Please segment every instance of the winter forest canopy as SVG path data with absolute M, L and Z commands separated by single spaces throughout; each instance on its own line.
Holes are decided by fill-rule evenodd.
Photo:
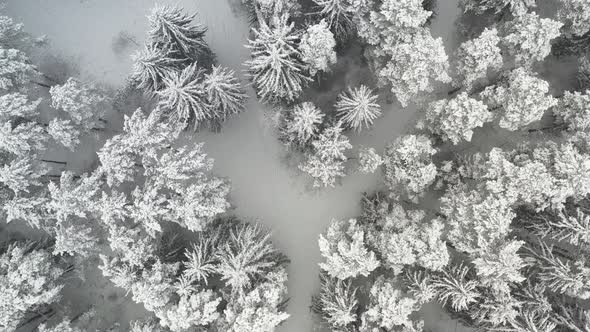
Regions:
M 242 332 L 303 331 L 368 332 L 404 331 L 590 332 L 590 0 L 195 0 L 147 2 L 139 6 L 111 0 L 66 1 L 0 0 L 0 331 Z M 125 64 L 116 83 L 104 77 L 110 71 L 75 55 L 94 53 L 74 43 L 77 33 L 56 28 L 80 18 L 99 20 L 105 8 L 121 20 L 97 32 L 107 36 L 112 45 L 80 37 L 85 46 L 112 48 L 92 59 Z M 60 15 L 45 23 L 42 8 Z

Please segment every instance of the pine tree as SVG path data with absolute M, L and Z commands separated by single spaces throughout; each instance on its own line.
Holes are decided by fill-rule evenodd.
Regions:
M 488 111 L 487 105 L 480 101 L 470 97 L 466 92 L 462 92 L 450 100 L 444 99 L 433 102 L 429 104 L 422 125 L 431 132 L 440 136 L 445 141 L 450 141 L 454 144 L 457 144 L 464 140 L 470 142 L 473 135 L 473 130 L 484 125 L 487 122 L 492 121 L 494 117 L 492 113 Z
M 349 35 L 354 30 L 353 19 L 353 4 L 348 0 L 313 0 L 319 10 L 319 14 L 327 19 L 327 22 L 330 28 L 335 32 L 336 36 L 341 37 Z
M 258 29 L 252 29 L 254 39 L 249 39 L 247 47 L 251 50 L 253 59 L 246 62 L 252 76 L 253 83 L 259 97 L 264 102 L 277 102 L 281 100 L 294 101 L 300 94 L 307 83 L 311 80 L 305 72 L 305 63 L 301 60 L 302 56 L 297 47 L 300 37 L 292 21 L 290 24 L 288 14 L 273 18 L 272 23 L 261 22 Z
M 345 93 L 341 93 L 335 106 L 339 117 L 345 126 L 349 127 L 359 132 L 364 127 L 369 128 L 373 123 L 373 121 L 381 115 L 380 105 L 376 103 L 378 95 L 373 94 L 371 90 L 364 85 L 360 85 L 359 87 L 354 89 L 349 87 Z
M 387 279 L 382 276 L 380 276 L 371 287 L 369 305 L 362 318 L 366 322 L 387 330 L 391 330 L 400 326 L 413 327 L 413 324 L 409 317 L 414 311 L 418 309 L 416 299 L 404 296 L 401 291 L 396 285 L 395 280 Z
M 198 24 L 193 26 L 192 22 L 196 14 L 190 15 L 184 13 L 181 8 L 165 5 L 156 5 L 152 10 L 148 17 L 150 28 L 148 33 L 151 44 L 157 48 L 163 50 L 167 50 L 173 57 L 191 62 L 197 61 L 208 66 L 214 62 L 214 56 L 204 39 L 206 28 Z
M 369 249 L 366 242 L 365 232 L 360 224 L 359 226 L 354 218 L 347 221 L 333 220 L 327 231 L 326 236 L 320 235 L 319 240 L 320 251 L 327 261 L 324 263 L 320 263 L 320 267 L 329 275 L 335 278 L 342 279 L 353 278 L 361 275 L 366 277 L 380 265 L 374 252 Z
M 73 151 L 80 142 L 79 138 L 81 134 L 78 128 L 73 124 L 71 120 L 52 119 L 49 124 L 47 128 L 47 134 L 55 141 Z
M 69 78 L 65 84 L 61 85 L 52 86 L 49 91 L 51 98 L 51 106 L 68 114 L 74 123 L 88 131 L 95 127 L 100 126 L 101 117 L 103 116 L 109 102 L 109 99 L 103 90 L 91 84 L 84 84 L 73 78 Z
M 540 120 L 545 111 L 557 104 L 557 100 L 549 94 L 549 84 L 524 68 L 518 68 L 510 73 L 505 83 L 498 85 L 488 87 L 480 94 L 484 101 L 492 110 L 497 109 L 501 109 L 502 113 L 499 123 L 500 127 L 514 131 L 529 125 L 534 122 Z
M 563 96 L 558 101 L 556 106 L 553 110 L 553 114 L 557 116 L 561 122 L 565 125 L 568 130 L 575 131 L 586 131 L 590 126 L 590 90 L 588 90 L 584 93 L 573 91 L 575 92 L 566 91 Z
M 207 96 L 207 99 L 212 108 L 217 110 L 214 114 L 214 120 L 222 122 L 244 110 L 247 97 L 247 95 L 242 88 L 235 74 L 232 70 L 218 66 L 213 66 L 210 72 L 205 74 L 203 82 Z
M 464 87 L 468 92 L 472 89 L 475 83 L 481 82 L 486 84 L 489 73 L 497 73 L 503 66 L 503 59 L 499 45 L 501 40 L 496 29 L 497 28 L 486 28 L 477 38 L 463 42 L 456 51 L 455 70 L 457 75 L 455 84 Z
M 9 91 L 20 90 L 29 83 L 32 76 L 37 70 L 35 66 L 31 64 L 29 59 L 25 53 L 16 49 L 5 49 L 0 47 L 0 90 Z
M 283 134 L 289 143 L 293 142 L 300 146 L 305 146 L 311 139 L 316 138 L 319 131 L 319 127 L 322 123 L 325 115 L 320 109 L 310 102 L 306 102 L 295 105 L 292 110 L 288 111 L 284 127 L 282 130 L 282 136 Z
M 507 22 L 502 28 L 502 43 L 506 45 L 509 55 L 513 56 L 517 65 L 525 66 L 529 66 L 538 61 L 543 61 L 547 55 L 551 53 L 551 41 L 560 35 L 560 29 L 564 24 L 548 18 L 541 18 L 534 12 L 524 14 L 516 17 L 511 21 Z
M 409 199 L 416 200 L 422 196 L 425 190 L 434 182 L 437 172 L 436 167 L 430 158 L 436 153 L 436 149 L 432 148 L 432 143 L 428 137 L 421 135 L 407 135 L 399 138 L 387 146 L 385 154 L 384 173 L 386 184 L 394 196 L 398 196 L 401 194 L 407 195 Z
M 169 50 L 160 48 L 158 46 L 147 44 L 142 50 L 135 53 L 132 57 L 134 63 L 131 76 L 131 79 L 136 82 L 138 88 L 143 90 L 151 94 L 155 93 L 163 87 L 163 78 L 171 75 L 175 72 L 181 70 L 182 61 L 171 55 Z
M 479 296 L 480 296 L 477 290 L 477 281 L 471 279 L 469 275 L 470 271 L 469 267 L 462 265 L 455 265 L 443 270 L 442 274 L 435 276 L 433 284 L 438 294 L 439 301 L 450 306 L 455 311 L 467 310 L 471 304 L 476 303 Z
M 374 173 L 384 162 L 383 158 L 376 152 L 374 148 L 362 148 L 359 152 L 359 171 L 363 173 Z
M 590 29 L 590 8 L 587 0 L 559 0 L 560 5 L 557 17 L 564 24 L 567 31 L 577 36 L 584 36 Z
M 0 149 L 18 156 L 21 156 L 27 154 L 35 154 L 44 151 L 46 148 L 47 137 L 42 127 L 34 123 L 24 123 L 14 126 L 10 122 L 6 122 L 0 125 Z
M 318 139 L 312 142 L 316 155 L 325 160 L 335 159 L 338 160 L 346 161 L 345 151 L 352 148 L 352 146 L 349 142 L 348 138 L 342 134 L 343 129 L 340 122 L 336 124 L 327 128 L 319 135 Z
M 170 113 L 168 116 L 172 121 L 185 124 L 192 121 L 196 130 L 199 124 L 216 117 L 215 113 L 217 110 L 209 103 L 205 86 L 203 83 L 205 76 L 205 70 L 194 63 L 177 73 L 172 73 L 171 76 L 163 78 L 165 88 L 158 92 L 160 98 L 160 107 Z
M 65 273 L 64 269 L 59 266 L 48 251 L 33 244 L 15 243 L 8 246 L 0 256 L 0 300 L 0 328 L 7 331 L 16 330 L 18 325 L 31 313 L 37 313 L 41 314 L 51 305 L 59 301 L 60 293 L 63 287 L 62 278 Z
M 312 310 L 330 324 L 333 329 L 338 330 L 344 330 L 358 320 L 357 311 L 360 302 L 357 297 L 357 293 L 358 289 L 353 287 L 351 280 L 343 280 L 330 277 L 326 274 L 321 273 L 320 276 L 321 285 L 319 295 L 313 298 L 312 303 Z
M 417 97 L 422 93 L 433 91 L 433 86 L 434 82 L 448 83 L 451 79 L 448 74 L 449 68 L 448 57 L 445 52 L 441 38 L 434 39 L 426 28 L 420 28 L 413 32 L 403 36 L 397 44 L 391 46 L 387 45 L 385 49 L 390 50 L 389 59 L 386 64 L 377 70 L 377 74 L 382 85 L 387 85 L 391 86 L 391 90 L 400 102 L 403 107 L 406 107 L 411 100 Z
M 317 155 L 311 153 L 308 157 L 305 163 L 298 166 L 299 169 L 304 172 L 309 174 L 314 180 L 313 187 L 334 187 L 338 179 L 346 175 L 344 171 L 345 169 L 343 161 L 335 159 L 323 159 Z
M 311 76 L 315 76 L 319 71 L 326 72 L 330 70 L 330 66 L 336 63 L 337 59 L 335 50 L 336 42 L 333 35 L 324 19 L 317 24 L 309 26 L 301 38 L 299 49 L 301 53 L 302 61 L 306 63 Z
M 536 7 L 536 0 L 461 0 L 460 4 L 465 12 L 469 11 L 473 11 L 479 14 L 489 11 L 497 14 L 501 13 L 505 9 L 509 8 L 513 15 L 520 16 L 527 13 L 532 8 Z

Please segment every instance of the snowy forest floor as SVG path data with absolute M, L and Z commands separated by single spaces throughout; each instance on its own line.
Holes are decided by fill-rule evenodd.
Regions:
M 215 172 L 232 180 L 231 200 L 235 214 L 246 220 L 258 220 L 272 229 L 274 243 L 292 260 L 289 269 L 290 319 L 280 327 L 279 332 L 298 332 L 313 331 L 312 316 L 309 309 L 311 296 L 317 290 L 320 255 L 317 244 L 318 235 L 325 230 L 333 218 L 352 218 L 360 212 L 359 201 L 363 192 L 375 191 L 380 184 L 379 174 L 363 175 L 351 169 L 348 176 L 335 188 L 318 191 L 311 187 L 311 181 L 297 170 L 296 164 L 277 139 L 269 121 L 271 110 L 258 103 L 252 89 L 248 88 L 250 98 L 245 112 L 224 124 L 221 132 L 187 132 L 183 137 L 188 141 L 205 142 L 205 149 L 215 160 Z M 67 75 L 78 75 L 83 79 L 104 84 L 115 90 L 122 87 L 131 68 L 130 54 L 142 45 L 147 27 L 146 15 L 156 2 L 152 0 L 7 0 L 6 14 L 25 24 L 25 29 L 33 35 L 47 35 L 50 44 L 38 57 L 47 69 L 57 74 L 62 70 Z M 173 1 L 158 1 L 174 3 L 189 12 L 198 11 L 197 21 L 209 28 L 207 39 L 221 64 L 239 72 L 244 84 L 248 84 L 242 63 L 249 58 L 249 50 L 244 47 L 250 30 L 239 0 L 177 0 Z M 142 308 L 100 276 L 99 269 L 89 269 L 86 281 L 71 285 L 66 295 L 83 307 L 91 305 L 104 317 L 124 323 L 147 314 Z M 403 110 L 396 103 L 384 106 L 384 116 L 377 121 L 373 129 L 358 135 L 350 133 L 351 142 L 355 147 L 366 146 L 382 150 L 387 143 L 405 132 L 412 130 L 417 113 L 411 108 Z M 433 35 L 443 37 L 449 54 L 456 48 L 454 21 L 458 13 L 456 0 L 440 0 L 437 14 L 432 26 Z M 97 149 L 103 142 L 89 142 L 79 153 L 66 156 L 69 166 L 83 171 L 95 162 Z M 433 306 L 427 308 L 426 323 L 432 331 L 456 331 L 457 325 Z M 112 131 L 118 131 L 121 125 L 122 114 L 118 114 L 110 122 Z M 337 82 L 343 85 L 358 78 L 352 69 L 343 74 L 345 82 Z

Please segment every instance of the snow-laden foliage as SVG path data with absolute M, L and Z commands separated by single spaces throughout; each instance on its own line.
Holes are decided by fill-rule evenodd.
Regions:
M 20 90 L 29 83 L 30 79 L 37 71 L 36 67 L 30 63 L 28 56 L 22 51 L 15 49 L 5 49 L 0 46 L 0 91 L 9 91 Z
M 167 115 L 172 121 L 184 124 L 192 121 L 195 128 L 204 123 L 221 123 L 231 116 L 242 111 L 247 97 L 233 71 L 214 65 L 209 73 L 195 62 L 182 70 L 163 78 L 164 88 L 157 92 L 160 98 L 160 107 L 166 111 Z
M 579 36 L 585 35 L 590 29 L 590 2 L 587 0 L 559 0 L 559 9 L 557 15 L 558 19 L 564 24 L 566 29 L 573 34 Z
M 336 63 L 337 58 L 335 50 L 336 42 L 333 35 L 324 19 L 317 24 L 309 26 L 306 31 L 302 36 L 299 46 L 302 61 L 306 63 L 311 76 L 315 76 L 319 72 L 326 72 L 330 70 L 330 66 Z
M 294 22 L 289 22 L 289 16 L 285 14 L 279 17 L 274 17 L 270 23 L 260 22 L 260 27 L 252 29 L 254 39 L 249 39 L 247 47 L 251 50 L 252 60 L 247 61 L 246 65 L 249 69 L 258 97 L 264 102 L 293 101 L 298 97 L 307 83 L 311 80 L 306 72 L 306 65 L 303 61 L 301 51 L 297 48 L 300 37 L 299 33 L 295 28 Z
M 377 223 L 375 230 L 369 235 L 369 242 L 381 258 L 385 267 L 392 269 L 394 274 L 400 274 L 405 265 L 418 265 L 431 270 L 437 271 L 446 266 L 449 260 L 449 255 L 445 243 L 442 239 L 444 224 L 439 220 L 434 220 L 428 223 L 424 221 L 425 215 L 421 210 L 405 210 L 400 204 L 393 204 L 391 211 L 385 218 Z
M 376 152 L 374 148 L 361 148 L 359 152 L 359 158 L 358 156 L 359 164 L 359 171 L 363 173 L 374 173 L 384 162 L 383 158 Z
M 173 57 L 189 61 L 197 61 L 205 63 L 212 63 L 214 59 L 213 55 L 204 39 L 207 29 L 199 24 L 193 24 L 193 20 L 196 14 L 191 15 L 184 13 L 182 9 L 177 7 L 165 5 L 156 5 L 152 10 L 148 17 L 150 28 L 148 32 L 150 44 L 161 50 L 165 50 Z
M 131 79 L 136 82 L 137 87 L 150 94 L 154 93 L 163 87 L 163 78 L 168 76 L 179 70 L 182 63 L 182 61 L 171 56 L 166 49 L 162 49 L 155 45 L 147 44 L 142 50 L 138 51 L 132 55 L 133 65 Z
M 488 109 L 487 105 L 480 101 L 470 97 L 465 91 L 450 99 L 444 99 L 432 102 L 427 106 L 425 117 L 421 125 L 430 132 L 440 137 L 445 141 L 451 141 L 454 145 L 464 141 L 470 142 L 473 135 L 473 130 L 493 120 L 494 116 Z
M 213 168 L 213 161 L 203 151 L 203 144 L 181 147 L 170 147 L 180 131 L 172 125 L 161 121 L 157 110 L 146 117 L 141 110 L 137 110 L 132 116 L 125 119 L 125 132 L 110 139 L 98 153 L 101 164 L 100 169 L 110 187 L 118 188 L 123 182 L 135 181 L 136 186 L 129 200 L 131 204 L 128 211 L 136 223 L 143 224 L 150 233 L 159 232 L 160 228 L 159 223 L 165 220 L 177 223 L 191 230 L 198 231 L 219 214 L 224 212 L 229 205 L 225 197 L 229 192 L 229 185 L 225 180 L 207 175 Z M 139 182 L 140 177 L 144 180 Z
M 382 2 L 376 10 L 370 12 L 359 27 L 358 33 L 370 46 L 367 51 L 370 62 L 382 85 L 391 86 L 391 90 L 404 107 L 411 101 L 423 93 L 433 91 L 433 83 L 440 82 L 445 83 L 451 80 L 447 73 L 449 69 L 448 58 L 445 52 L 441 38 L 434 38 L 424 26 L 432 13 L 423 9 L 421 0 L 388 0 Z
M 347 91 L 340 94 L 336 103 L 335 106 L 338 116 L 344 125 L 357 131 L 359 131 L 364 127 L 368 128 L 373 125 L 373 121 L 381 115 L 381 106 L 376 102 L 379 96 L 374 94 L 366 85 L 361 85 L 354 89 L 349 87 Z
M 437 169 L 432 160 L 432 155 L 436 154 L 436 149 L 433 149 L 431 140 L 426 136 L 422 135 L 406 135 L 397 139 L 387 146 L 384 158 L 384 180 L 392 195 L 397 197 L 401 195 L 407 196 L 410 200 L 416 200 L 422 196 L 427 188 L 434 182 L 437 174 Z
M 487 87 L 480 95 L 491 110 L 501 112 L 501 116 L 499 122 L 500 127 L 513 131 L 518 130 L 540 120 L 546 111 L 557 104 L 557 100 L 549 94 L 549 83 L 539 78 L 533 73 L 523 68 L 517 68 L 511 72 L 507 78 L 501 83 L 497 85 Z
M 489 73 L 496 73 L 503 67 L 503 59 L 499 45 L 501 40 L 496 29 L 497 28 L 487 28 L 476 38 L 463 42 L 456 51 L 455 62 L 456 80 L 455 84 L 462 86 L 468 91 L 472 89 L 475 83 L 485 83 Z
M 213 114 L 214 121 L 223 122 L 244 110 L 247 96 L 240 83 L 234 71 L 220 66 L 213 66 L 210 72 L 205 74 L 203 82 L 208 102 L 215 111 Z
M 404 35 L 402 39 L 394 45 L 388 45 L 384 48 L 388 51 L 386 64 L 377 71 L 381 84 L 391 86 L 391 90 L 396 96 L 404 108 L 413 99 L 417 97 L 422 93 L 433 91 L 433 86 L 434 82 L 448 83 L 452 80 L 447 73 L 449 69 L 448 57 L 445 52 L 441 37 L 434 39 L 428 30 L 421 28 L 412 33 Z
M 69 78 L 65 84 L 61 85 L 52 86 L 49 91 L 51 98 L 51 106 L 66 113 L 76 125 L 88 130 L 100 125 L 100 120 L 108 107 L 109 99 L 103 90 L 91 84 L 85 84 L 73 78 Z
M 47 128 L 47 132 L 50 137 L 54 140 L 64 146 L 73 151 L 80 143 L 80 139 L 79 138 L 81 134 L 80 130 L 73 124 L 71 120 L 52 119 Z
M 456 311 L 464 310 L 468 309 L 470 305 L 477 302 L 479 294 L 476 288 L 478 284 L 476 280 L 471 280 L 469 275 L 470 271 L 469 267 L 461 265 L 454 265 L 443 270 L 441 274 L 436 276 L 432 282 L 434 287 L 436 290 L 438 299 L 441 303 L 446 304 Z
M 416 299 L 404 295 L 398 286 L 394 279 L 390 279 L 380 276 L 374 283 L 370 290 L 370 295 L 369 306 L 362 316 L 364 326 L 373 326 L 375 329 L 380 328 L 390 330 L 404 326 L 407 328 L 412 329 L 414 325 L 409 316 L 419 308 L 416 303 Z
M 347 221 L 333 220 L 327 231 L 326 236 L 320 234 L 319 241 L 319 245 L 320 251 L 326 260 L 326 263 L 320 263 L 320 267 L 330 276 L 342 280 L 359 276 L 367 276 L 380 265 L 376 257 L 374 252 L 368 249 L 366 243 L 366 234 L 362 228 L 354 218 Z
M 319 294 L 312 299 L 312 308 L 315 313 L 318 314 L 331 325 L 334 330 L 345 330 L 355 322 L 358 318 L 357 312 L 359 304 L 357 297 L 357 293 L 358 289 L 353 287 L 351 279 L 345 280 L 331 277 L 323 273 L 320 276 L 321 286 Z
M 7 331 L 15 331 L 18 325 L 26 319 L 29 314 L 37 312 L 42 313 L 51 305 L 59 301 L 63 284 L 61 279 L 66 271 L 58 265 L 50 253 L 42 248 L 37 248 L 29 244 L 15 243 L 8 246 L 0 256 L 0 305 L 0 329 Z
M 499 14 L 508 7 L 510 11 L 514 16 L 520 16 L 526 14 L 530 10 L 536 7 L 536 0 L 461 0 L 460 5 L 466 13 L 468 11 L 473 11 L 479 14 L 482 14 L 487 11 L 493 12 Z
M 551 41 L 560 35 L 560 29 L 564 24 L 549 18 L 541 18 L 535 13 L 528 13 L 515 17 L 513 20 L 506 22 L 502 29 L 502 43 L 506 45 L 509 55 L 513 56 L 517 65 L 525 66 L 529 66 L 538 61 L 542 61 L 551 53 Z
M 557 105 L 553 110 L 553 112 L 563 123 L 568 130 L 575 131 L 587 131 L 590 127 L 590 90 L 588 90 L 584 93 L 573 91 L 575 92 L 566 91 L 563 96 L 558 100 Z
M 221 220 L 209 226 L 198 235 L 191 248 L 187 249 L 183 258 L 176 254 L 176 263 L 157 254 L 151 257 L 150 261 L 133 266 L 119 259 L 125 252 L 115 251 L 116 257 L 102 256 L 103 263 L 101 269 L 117 286 L 125 289 L 132 294 L 134 301 L 141 303 L 159 319 L 159 324 L 173 331 L 184 331 L 194 329 L 202 329 L 210 331 L 273 331 L 275 327 L 289 316 L 282 310 L 286 299 L 286 284 L 287 278 L 285 270 L 286 259 L 270 243 L 269 236 L 260 226 L 248 224 L 234 220 Z
M 311 143 L 313 148 L 312 152 L 308 154 L 306 163 L 299 165 L 299 169 L 307 173 L 314 178 L 314 187 L 334 187 L 337 179 L 344 176 L 344 164 L 348 159 L 345 154 L 346 151 L 352 148 L 348 138 L 342 134 L 343 129 L 341 123 L 336 123 L 335 125 L 325 128 L 318 138 Z
M 327 20 L 329 26 L 334 32 L 336 36 L 341 37 L 349 35 L 354 28 L 353 23 L 353 18 L 355 14 L 355 9 L 361 9 L 356 6 L 366 5 L 367 1 L 361 0 L 362 1 L 340 0 L 312 0 L 318 9 L 318 13 Z
M 323 121 L 325 114 L 311 102 L 305 102 L 300 104 L 295 105 L 292 110 L 287 111 L 284 125 L 282 129 L 281 133 L 289 143 L 294 143 L 300 146 L 304 146 L 308 144 L 310 140 L 316 138 L 319 132 L 319 128 Z

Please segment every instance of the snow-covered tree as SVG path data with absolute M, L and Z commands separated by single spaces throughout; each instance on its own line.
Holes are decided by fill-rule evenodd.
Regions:
M 387 279 L 382 276 L 380 276 L 371 287 L 370 292 L 369 306 L 363 314 L 363 323 L 371 325 L 388 330 L 404 326 L 408 328 L 413 328 L 413 323 L 410 319 L 410 315 L 419 308 L 417 305 L 417 300 L 411 297 L 404 296 L 403 292 L 399 288 L 395 280 Z
M 334 187 L 338 179 L 346 175 L 344 171 L 345 169 L 344 162 L 340 160 L 331 158 L 327 159 L 324 159 L 315 154 L 310 154 L 305 163 L 298 165 L 299 169 L 304 172 L 309 174 L 314 180 L 313 187 Z
M 263 102 L 276 102 L 281 100 L 292 101 L 298 97 L 307 83 L 311 80 L 306 74 L 306 65 L 303 61 L 301 51 L 297 48 L 300 37 L 295 28 L 294 22 L 290 22 L 287 14 L 273 18 L 271 23 L 261 22 L 259 27 L 252 29 L 254 39 L 249 39 L 247 47 L 251 50 L 253 59 L 246 62 L 252 77 L 253 83 L 259 97 Z
M 387 85 L 391 86 L 391 90 L 399 100 L 403 107 L 407 106 L 409 102 L 424 93 L 433 91 L 433 85 L 435 82 L 446 83 L 450 82 L 448 57 L 445 52 L 441 37 L 435 39 L 426 28 L 420 28 L 413 32 L 406 34 L 394 45 L 386 45 L 387 57 L 388 61 L 377 69 L 377 74 L 382 85 Z M 372 51 L 377 53 L 380 51 Z
M 328 25 L 324 19 L 317 24 L 309 26 L 306 31 L 302 36 L 299 45 L 299 49 L 301 53 L 301 60 L 306 63 L 311 76 L 315 76 L 318 71 L 325 72 L 329 71 L 331 65 L 335 64 L 337 59 L 335 50 L 336 42 L 333 34 L 329 29 Z
M 61 85 L 52 86 L 49 92 L 51 96 L 51 106 L 59 110 L 63 111 L 71 117 L 72 121 L 87 131 L 99 125 L 101 118 L 104 114 L 109 103 L 109 99 L 103 90 L 91 84 L 85 84 L 73 78 L 69 78 L 65 84 Z
M 33 244 L 15 243 L 8 246 L 0 256 L 0 303 L 0 328 L 6 331 L 14 331 L 21 322 L 30 314 L 43 314 L 49 306 L 59 301 L 61 291 L 63 287 L 61 279 L 66 271 L 57 264 L 50 252 L 42 248 L 36 248 Z
M 477 290 L 478 282 L 472 279 L 471 272 L 468 266 L 460 265 L 454 265 L 442 271 L 441 275 L 436 275 L 433 281 L 433 285 L 437 292 L 439 301 L 450 306 L 453 310 L 458 311 L 467 310 L 472 304 L 477 302 L 477 298 L 481 296 Z
M 320 109 L 310 102 L 304 102 L 294 106 L 292 110 L 287 111 L 284 127 L 282 129 L 282 133 L 288 142 L 294 142 L 301 146 L 305 146 L 312 139 L 316 137 L 319 131 L 319 127 L 322 123 L 325 115 Z
M 368 128 L 372 125 L 374 120 L 381 115 L 381 106 L 377 103 L 378 95 L 373 94 L 371 90 L 366 85 L 360 85 L 359 87 L 354 89 L 349 87 L 347 91 L 342 93 L 338 96 L 338 100 L 335 106 L 339 117 L 345 126 L 352 128 L 357 131 L 359 131 L 364 127 Z
M 190 15 L 184 13 L 182 9 L 177 7 L 165 5 L 156 5 L 152 10 L 148 18 L 150 26 L 149 35 L 150 43 L 159 49 L 165 50 L 175 57 L 191 62 L 198 61 L 208 65 L 214 61 L 214 56 L 204 39 L 207 29 L 199 24 L 193 24 L 193 20 L 196 14 Z
M 509 55 L 514 56 L 516 65 L 529 66 L 538 61 L 543 61 L 547 55 L 551 53 L 551 41 L 560 35 L 560 29 L 564 24 L 549 18 L 540 18 L 535 12 L 524 14 L 516 17 L 512 20 L 507 22 L 502 28 L 502 43 L 506 45 Z
M 563 23 L 564 23 L 567 30 L 577 36 L 584 36 L 590 29 L 590 3 L 586 0 L 559 0 L 560 4 L 557 17 Z
M 374 252 L 367 248 L 365 232 L 355 219 L 351 219 L 347 221 L 333 220 L 327 231 L 326 236 L 320 235 L 319 240 L 320 251 L 327 261 L 324 263 L 320 263 L 320 267 L 330 276 L 342 280 L 359 276 L 367 276 L 380 265 L 376 257 Z
M 79 138 L 81 134 L 78 128 L 73 124 L 71 120 L 52 119 L 49 124 L 47 128 L 47 132 L 50 137 L 54 140 L 64 146 L 73 151 L 80 142 Z
M 204 121 L 214 118 L 217 110 L 209 103 L 203 82 L 205 73 L 205 70 L 198 66 L 196 62 L 180 71 L 173 73 L 169 76 L 163 78 L 164 86 L 158 93 L 160 97 L 160 107 L 170 113 L 168 116 L 172 121 L 185 124 L 192 120 L 195 128 Z
M 376 152 L 374 148 L 362 148 L 359 152 L 359 171 L 363 173 L 374 173 L 384 162 L 383 158 Z
M 497 14 L 508 8 L 514 16 L 520 16 L 526 14 L 530 10 L 536 7 L 536 0 L 461 0 L 460 5 L 466 13 L 468 11 L 473 11 L 479 14 L 482 14 L 487 11 L 493 12 Z
M 159 91 L 163 86 L 163 78 L 179 70 L 183 62 L 168 54 L 168 50 L 159 48 L 155 45 L 147 44 L 142 50 L 138 51 L 132 55 L 133 65 L 131 79 L 136 83 L 138 88 L 143 90 L 149 94 Z
M 406 135 L 397 139 L 392 143 L 387 146 L 384 159 L 384 175 L 386 184 L 394 196 L 405 195 L 412 200 L 416 200 L 423 195 L 425 190 L 434 182 L 437 174 L 437 169 L 432 161 L 432 157 L 436 152 L 430 139 L 423 135 Z
M 472 89 L 475 83 L 480 82 L 485 83 L 489 73 L 494 73 L 499 71 L 503 65 L 503 60 L 499 44 L 501 40 L 498 35 L 498 31 L 494 28 L 486 29 L 477 38 L 463 42 L 456 51 L 455 64 L 455 70 L 457 75 L 455 85 L 461 85 L 468 91 Z
M 320 274 L 321 286 L 319 295 L 313 298 L 312 303 L 312 308 L 314 312 L 318 314 L 331 325 L 334 330 L 344 330 L 358 319 L 357 310 L 359 305 L 359 301 L 357 297 L 357 288 L 353 288 L 351 279 L 345 280 L 330 277 L 326 274 Z
M 488 111 L 487 105 L 480 101 L 470 97 L 466 92 L 462 92 L 450 100 L 444 99 L 432 102 L 428 106 L 422 126 L 429 131 L 439 136 L 446 141 L 451 141 L 454 145 L 464 141 L 470 142 L 475 128 L 481 127 L 487 122 L 492 121 L 494 117 L 492 113 Z
M 30 60 L 24 52 L 16 49 L 5 49 L 0 46 L 0 90 L 9 91 L 21 89 L 30 82 L 30 79 L 37 69 L 34 65 L 30 64 Z
M 573 131 L 587 131 L 590 127 L 590 90 L 588 90 L 584 93 L 573 91 L 575 92 L 566 91 L 562 97 L 558 101 L 556 106 L 553 110 L 553 114 L 557 116 L 564 124 L 567 129 Z
M 345 154 L 346 150 L 353 148 L 348 138 L 342 134 L 343 129 L 340 122 L 327 128 L 319 135 L 318 139 L 313 141 L 312 144 L 316 155 L 325 160 L 334 159 L 344 161 L 348 160 Z
M 290 315 L 281 310 L 287 294 L 287 289 L 286 285 L 287 277 L 286 271 L 283 269 L 276 272 L 272 272 L 268 274 L 265 281 L 248 293 L 240 296 L 234 301 L 224 310 L 225 322 L 221 324 L 224 331 L 233 332 L 245 332 L 252 331 L 271 332 L 275 331 L 276 327 L 286 320 Z
M 214 65 L 210 71 L 204 75 L 203 83 L 208 102 L 214 110 L 217 110 L 213 113 L 214 117 L 214 121 L 222 122 L 244 110 L 247 96 L 234 72 L 230 69 Z
M 442 239 L 444 225 L 441 221 L 436 219 L 428 223 L 423 220 L 425 216 L 423 212 L 418 210 L 406 210 L 398 204 L 393 204 L 391 211 L 382 221 L 377 222 L 376 229 L 369 237 L 369 242 L 381 258 L 383 266 L 392 269 L 395 274 L 399 274 L 405 266 L 418 265 L 431 270 L 437 271 L 442 269 L 448 264 L 449 256 L 445 243 Z
M 299 164 L 299 169 L 311 175 L 314 179 L 314 187 L 327 186 L 333 187 L 337 178 L 344 176 L 344 163 L 348 159 L 345 154 L 346 150 L 353 148 L 347 137 L 342 134 L 343 129 L 340 122 L 335 125 L 325 128 L 318 138 L 311 143 L 313 148 L 312 153 L 308 154 L 307 161 L 303 164 Z
M 557 100 L 549 94 L 549 84 L 526 69 L 522 68 L 517 68 L 510 73 L 505 83 L 498 85 L 487 87 L 480 95 L 492 111 L 498 109 L 502 111 L 499 123 L 500 127 L 514 131 L 522 128 L 536 121 L 540 120 L 546 111 L 557 104 Z

